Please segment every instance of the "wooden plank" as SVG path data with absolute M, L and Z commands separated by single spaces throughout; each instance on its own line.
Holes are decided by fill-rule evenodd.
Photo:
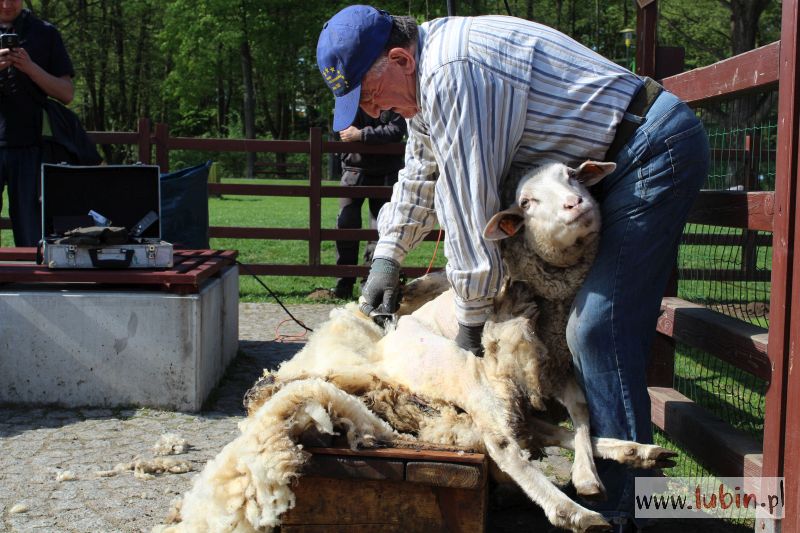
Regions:
M 151 138 L 151 124 L 149 118 L 141 117 L 138 122 L 137 131 L 137 139 L 136 143 L 138 150 L 138 161 L 145 164 L 151 164 L 152 159 Z
M 296 498 L 296 507 L 282 516 L 281 532 L 375 531 L 422 532 L 444 531 L 470 533 L 483 531 L 485 518 L 485 491 L 472 491 L 436 488 L 420 484 L 395 481 L 357 480 L 343 480 L 313 477 L 302 477 L 293 488 Z M 442 491 L 461 492 L 450 496 L 442 496 Z M 444 512 L 440 506 L 443 499 L 447 506 Z M 458 514 L 454 523 L 447 521 Z
M 693 223 L 768 231 L 772 231 L 772 221 L 775 211 L 775 194 L 771 192 L 715 191 L 701 191 L 690 212 L 688 222 Z
M 137 145 L 139 142 L 139 132 L 121 132 L 105 131 L 101 132 L 95 131 L 93 132 L 87 132 L 91 141 L 97 144 L 116 144 Z
M 210 226 L 209 231 L 209 237 L 215 238 L 260 239 L 291 240 L 308 240 L 310 229 L 296 228 L 268 228 L 221 226 Z M 345 240 L 359 240 L 363 241 L 376 240 L 378 235 L 377 230 L 369 229 L 320 229 L 320 237 L 322 241 Z M 427 241 L 436 241 L 438 237 L 438 232 L 430 232 L 423 239 Z
M 17 247 L 15 248 L 0 248 L 0 261 L 23 261 L 34 262 L 36 259 L 36 247 Z
M 239 195 L 262 196 L 299 197 L 304 198 L 308 197 L 310 188 L 306 185 L 280 185 L 258 184 L 231 184 L 209 183 L 208 188 L 209 194 L 220 194 Z
M 211 226 L 209 229 L 209 238 L 232 238 L 288 240 L 298 240 L 307 241 L 309 236 L 309 229 L 285 228 L 267 228 L 245 227 L 221 226 Z
M 352 450 L 348 448 L 328 448 L 312 447 L 305 450 L 316 455 L 334 455 L 377 458 L 386 458 L 415 461 L 433 461 L 445 463 L 482 464 L 487 460 L 485 454 L 458 451 L 424 450 L 401 448 L 381 448 Z
M 434 493 L 445 523 L 445 531 L 469 533 L 475 531 L 479 532 L 484 530 L 488 508 L 487 476 L 484 476 L 484 484 L 480 492 L 441 488 L 434 488 Z
M 359 276 L 368 274 L 370 268 L 365 266 L 321 265 L 316 266 L 304 264 L 289 265 L 285 264 L 245 264 L 251 274 L 270 276 L 282 276 L 286 275 L 299 276 L 330 276 L 334 277 L 349 276 Z M 423 275 L 427 272 L 427 267 L 403 267 L 401 272 L 409 278 L 418 277 Z M 440 270 L 440 268 L 434 268 L 432 271 Z
M 156 164 L 159 166 L 160 172 L 165 173 L 169 172 L 169 128 L 167 124 L 163 123 L 156 123 L 154 135 L 153 137 L 155 146 L 156 158 Z
M 767 330 L 709 309 L 703 306 L 673 297 L 664 297 L 661 306 L 662 312 L 657 324 L 657 332 L 679 341 L 708 352 L 725 361 L 766 381 L 770 381 L 773 377 L 771 365 L 766 355 L 768 347 L 768 334 Z
M 391 198 L 392 190 L 392 186 L 351 186 L 329 185 L 322 188 L 321 192 L 321 196 L 325 197 L 340 198 L 366 198 L 387 199 Z
M 444 487 L 475 490 L 484 485 L 484 472 L 480 466 L 434 462 L 409 462 L 406 466 L 406 481 Z
M 319 266 L 321 262 L 321 244 L 320 231 L 322 226 L 321 217 L 321 194 L 322 172 L 322 139 L 321 128 L 315 127 L 310 130 L 309 142 L 310 166 L 309 183 L 310 187 L 308 200 L 309 204 L 309 227 L 308 250 L 308 264 L 312 266 Z
M 309 144 L 305 141 L 281 140 L 231 139 L 189 138 L 182 137 L 169 137 L 167 145 L 170 149 L 183 149 L 205 151 L 244 152 L 265 152 L 288 153 L 309 153 Z
M 770 343 L 769 357 L 782 381 L 778 380 L 767 390 L 764 439 L 764 472 L 766 476 L 781 476 L 785 477 L 786 508 L 782 523 L 773 521 L 757 522 L 756 527 L 765 532 L 778 531 L 794 532 L 800 530 L 800 456 L 797 452 L 797 444 L 800 440 L 800 367 L 797 363 L 800 356 L 800 269 L 800 152 L 800 14 L 800 2 L 796 0 L 783 0 L 782 5 L 780 66 L 780 86 L 779 91 L 776 174 L 776 209 L 772 265 L 773 269 L 771 300 Z
M 761 444 L 754 438 L 732 427 L 714 416 L 688 398 L 671 388 L 649 387 L 652 422 L 688 451 L 716 475 L 733 477 L 742 476 L 746 470 L 753 473 L 758 463 L 757 458 L 747 456 L 761 455 Z
M 404 462 L 382 459 L 337 456 L 327 455 L 313 455 L 303 469 L 303 474 L 309 476 L 342 479 L 354 478 L 380 480 L 393 480 L 402 481 L 404 477 Z
M 676 343 L 674 339 L 661 335 L 656 335 L 651 349 L 650 360 L 648 366 L 646 379 L 649 386 L 673 387 L 674 373 L 675 349 Z M 664 291 L 664 297 L 676 297 L 678 288 L 677 257 L 673 261 L 673 267 Z
M 405 143 L 400 142 L 377 145 L 370 145 L 360 142 L 327 141 L 322 143 L 323 152 L 328 153 L 352 153 L 375 154 L 400 155 L 405 154 Z
M 746 244 L 747 237 L 744 233 L 739 235 L 730 234 L 684 233 L 681 239 L 681 245 L 690 245 L 727 246 L 741 246 Z M 755 236 L 754 242 L 755 246 L 766 247 L 772 246 L 772 234 L 759 234 Z
M 636 42 L 636 73 L 643 76 L 655 77 L 656 69 L 657 30 L 658 10 L 658 3 L 652 0 L 646 0 L 637 5 Z
M 163 286 L 179 292 L 196 292 L 203 281 L 216 274 L 229 265 L 233 265 L 238 252 L 229 250 L 224 251 L 214 250 L 182 250 L 176 252 L 174 256 L 175 265 L 170 269 L 122 269 L 118 270 L 92 269 L 50 269 L 46 266 L 20 262 L 0 264 L 0 282 L 13 283 L 43 283 L 50 284 L 73 283 L 84 283 L 118 285 Z M 35 253 L 35 248 L 21 249 L 4 249 L 0 257 L 20 257 L 25 258 L 31 253 Z
M 693 106 L 698 106 L 711 101 L 773 88 L 779 80 L 779 67 L 780 41 L 778 41 L 711 65 L 666 78 L 661 81 L 665 88 Z
M 728 282 L 735 281 L 746 281 L 769 282 L 771 278 L 771 272 L 767 270 L 751 270 L 751 271 L 740 269 L 679 269 L 679 277 L 683 280 L 702 280 L 720 282 L 724 281 Z

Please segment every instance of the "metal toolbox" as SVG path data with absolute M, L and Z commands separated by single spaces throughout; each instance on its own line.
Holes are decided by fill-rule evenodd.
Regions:
M 160 206 L 160 174 L 158 166 L 142 165 L 76 166 L 43 164 L 41 174 L 42 216 L 42 235 L 40 261 L 51 268 L 164 268 L 173 266 L 173 244 L 161 241 Z M 99 237 L 73 239 L 65 237 L 79 228 L 98 228 Z M 113 243 L 104 241 L 101 220 L 106 218 L 111 226 L 117 229 Z

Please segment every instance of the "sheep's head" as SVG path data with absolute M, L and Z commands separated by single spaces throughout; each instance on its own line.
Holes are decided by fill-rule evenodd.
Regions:
M 601 221 L 599 207 L 586 188 L 595 184 L 616 169 L 615 163 L 587 161 L 574 170 L 561 163 L 554 163 L 534 169 L 522 178 L 517 188 L 515 206 L 494 215 L 484 230 L 484 237 L 489 240 L 499 240 L 515 235 L 521 228 L 525 228 L 524 236 L 527 246 L 549 263 L 559 266 L 570 266 L 575 259 L 581 255 L 581 246 L 586 242 L 593 242 L 600 230 Z

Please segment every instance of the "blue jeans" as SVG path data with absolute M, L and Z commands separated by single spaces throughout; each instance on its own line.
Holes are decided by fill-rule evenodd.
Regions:
M 646 119 L 616 157 L 617 170 L 599 183 L 595 195 L 601 203 L 603 224 L 598 255 L 573 305 L 567 329 L 567 337 L 578 377 L 587 395 L 593 435 L 652 443 L 650 403 L 647 389 L 646 372 L 662 297 L 676 258 L 679 241 L 687 215 L 707 175 L 709 160 L 709 146 L 705 130 L 690 108 L 665 90 L 646 113 Z M 613 521 L 633 516 L 633 491 L 636 472 L 616 463 L 599 460 L 596 466 L 609 495 L 607 501 L 589 506 Z
M 2 191 L 7 185 L 9 200 L 9 214 L 12 224 L 14 239 L 16 246 L 36 246 L 41 238 L 41 216 L 38 190 L 39 186 L 41 157 L 41 149 L 37 146 L 31 147 L 0 147 L 0 208 L 2 208 Z

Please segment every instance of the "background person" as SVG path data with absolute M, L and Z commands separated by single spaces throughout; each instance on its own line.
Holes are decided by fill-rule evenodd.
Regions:
M 481 330 L 505 275 L 498 244 L 481 238 L 487 220 L 502 208 L 499 192 L 502 180 L 512 167 L 532 167 L 554 160 L 572 167 L 587 159 L 615 161 L 617 170 L 602 181 L 595 192 L 603 217 L 599 252 L 572 309 L 567 334 L 578 376 L 588 397 L 593 435 L 652 442 L 646 370 L 661 300 L 676 254 L 684 222 L 708 170 L 708 140 L 702 125 L 689 107 L 651 80 L 642 79 L 550 27 L 511 17 L 456 17 L 433 20 L 418 27 L 411 17 L 395 17 L 367 6 L 350 6 L 337 13 L 323 28 L 317 46 L 317 62 L 324 79 L 336 97 L 334 129 L 345 129 L 352 121 L 358 106 L 374 117 L 382 109 L 391 109 L 410 119 L 405 164 L 390 201 L 379 213 L 380 237 L 367 283 L 361 288 L 365 312 L 393 301 L 397 288 L 401 261 L 439 221 L 444 229 L 448 279 L 454 289 L 459 330 L 456 340 L 461 347 L 479 354 Z M 593 506 L 622 531 L 632 528 L 634 473 L 601 460 L 597 468 L 609 498 Z
M 403 167 L 403 155 L 346 153 L 341 156 L 342 171 L 341 186 L 388 186 L 396 183 L 398 170 Z M 359 109 L 351 125 L 338 133 L 342 141 L 351 142 L 360 142 L 377 145 L 402 141 L 407 131 L 406 121 L 403 117 L 391 111 L 383 111 L 374 119 Z M 353 229 L 362 227 L 362 207 L 364 198 L 341 198 L 339 202 L 340 210 L 338 214 L 336 228 L 341 229 Z M 336 241 L 337 265 L 354 265 L 358 264 L 359 241 Z M 333 291 L 334 296 L 343 299 L 352 299 L 355 277 L 344 277 L 338 279 Z M 368 198 L 368 204 L 370 216 L 370 228 L 377 229 L 377 217 L 381 207 L 388 201 L 384 199 Z M 371 265 L 375 242 L 369 241 L 365 247 L 364 262 Z
M 66 104 L 72 101 L 74 94 L 72 79 L 74 75 L 72 63 L 57 29 L 50 24 L 35 17 L 26 9 L 22 9 L 22 0 L 0 0 L 0 33 L 14 33 L 19 35 L 20 46 L 10 49 L 0 49 L 0 208 L 3 189 L 7 186 L 9 195 L 9 212 L 16 246 L 35 246 L 41 237 L 39 196 L 38 192 L 43 109 L 48 95 Z

